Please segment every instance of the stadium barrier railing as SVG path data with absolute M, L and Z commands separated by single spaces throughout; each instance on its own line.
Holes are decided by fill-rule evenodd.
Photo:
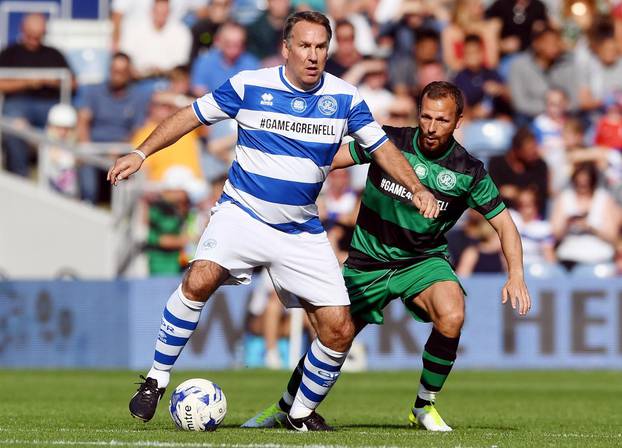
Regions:
M 133 149 L 131 145 L 124 142 L 98 143 L 71 143 L 54 139 L 41 130 L 31 127 L 24 127 L 18 124 L 12 119 L 0 116 L 0 134 L 9 134 L 24 140 L 37 149 L 40 162 L 46 160 L 42 153 L 52 146 L 60 148 L 72 154 L 79 163 L 95 166 L 106 171 L 110 167 L 112 157 L 127 153 Z M 136 206 L 143 192 L 145 183 L 144 178 L 140 175 L 136 175 L 126 181 L 119 183 L 111 192 L 110 212 L 112 216 L 112 224 L 116 237 L 116 270 L 117 276 L 122 276 L 132 261 L 137 255 L 135 249 L 137 242 L 135 223 L 137 213 Z M 45 166 L 39 166 L 37 172 L 37 183 L 40 188 L 51 191 L 48 180 Z

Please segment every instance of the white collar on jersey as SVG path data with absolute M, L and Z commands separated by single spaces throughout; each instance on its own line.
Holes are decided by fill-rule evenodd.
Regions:
M 288 79 L 285 74 L 285 65 L 281 65 L 279 68 L 279 74 L 282 81 L 289 89 L 295 92 L 303 93 L 308 94 L 313 94 L 322 87 L 323 83 L 324 83 L 325 73 L 323 73 L 320 79 L 316 85 L 310 89 L 306 90 L 301 89 L 293 85 Z

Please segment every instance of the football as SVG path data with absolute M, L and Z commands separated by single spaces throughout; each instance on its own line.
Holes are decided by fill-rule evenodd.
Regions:
M 173 392 L 171 396 L 169 409 L 171 417 L 177 427 L 184 430 L 193 431 L 214 431 L 223 420 L 227 411 L 227 405 L 226 398 L 221 388 L 216 384 L 208 380 L 196 378 L 187 380 L 180 384 Z

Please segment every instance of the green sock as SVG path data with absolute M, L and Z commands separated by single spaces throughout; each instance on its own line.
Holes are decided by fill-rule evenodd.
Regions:
M 443 335 L 434 327 L 424 349 L 422 357 L 423 361 L 423 367 L 420 382 L 420 386 L 415 405 L 416 409 L 435 402 L 436 395 L 442 388 L 450 372 L 455 360 L 459 341 L 459 337 L 451 338 Z

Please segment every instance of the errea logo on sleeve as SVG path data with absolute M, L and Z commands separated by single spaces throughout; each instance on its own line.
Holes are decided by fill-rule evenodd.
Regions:
M 262 105 L 269 106 L 273 106 L 273 99 L 274 99 L 273 95 L 267 92 L 266 92 L 261 95 L 261 99 L 262 99 L 260 103 Z

